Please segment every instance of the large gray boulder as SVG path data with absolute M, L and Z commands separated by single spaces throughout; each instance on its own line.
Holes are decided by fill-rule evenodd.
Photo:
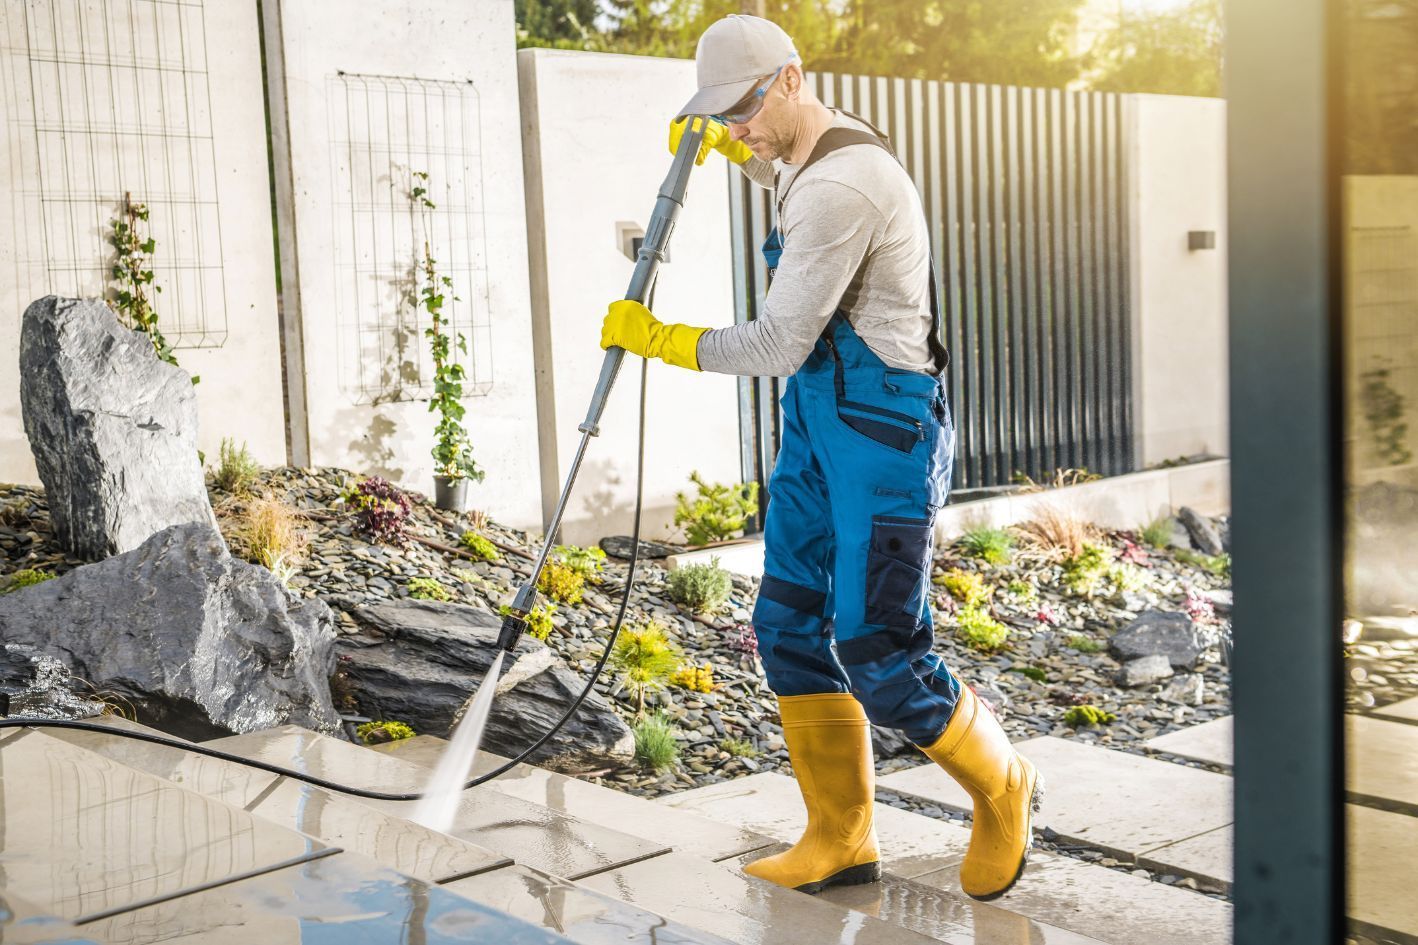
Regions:
M 325 603 L 291 594 L 267 570 L 233 558 L 216 529 L 194 523 L 166 528 L 135 550 L 0 597 L 0 643 L 23 646 L 58 660 L 75 676 L 135 707 L 139 721 L 187 738 L 204 739 L 292 723 L 320 731 L 335 732 L 340 723 L 330 699 L 329 678 L 334 669 L 334 617 Z
M 197 404 L 190 375 L 158 358 L 147 335 L 124 327 L 105 302 L 48 296 L 31 304 L 24 313 L 20 341 L 20 395 L 24 426 L 47 496 L 54 535 L 75 556 L 92 560 L 132 550 L 169 525 L 198 521 L 215 526 L 197 450 Z
M 447 737 L 461 708 L 484 679 L 498 650 L 495 644 L 502 618 L 485 609 L 458 604 L 404 599 L 357 608 L 350 613 L 362 631 L 338 640 L 339 661 L 333 690 L 345 709 L 357 707 L 362 715 L 406 722 L 418 733 Z M 551 728 L 583 688 L 586 680 L 569 670 L 553 650 L 525 634 L 501 671 L 501 680 L 481 746 L 505 757 L 519 754 Z M 633 734 L 602 696 L 592 691 L 566 725 L 530 759 L 537 763 L 569 770 L 624 764 L 634 756 Z
M 1111 637 L 1109 643 L 1111 654 L 1121 663 L 1157 655 L 1164 656 L 1173 668 L 1193 670 L 1206 648 L 1207 639 L 1186 613 L 1149 610 L 1142 613 L 1134 621 Z

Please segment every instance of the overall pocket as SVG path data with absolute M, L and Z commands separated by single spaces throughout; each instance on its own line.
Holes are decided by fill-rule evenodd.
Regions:
M 874 516 L 866 568 L 865 622 L 869 624 L 892 625 L 909 625 L 920 619 L 925 606 L 933 546 L 933 526 L 931 520 L 888 516 Z
M 874 441 L 905 453 L 910 453 L 917 443 L 926 440 L 925 426 L 918 420 L 907 414 L 873 405 L 843 400 L 837 400 L 837 411 L 839 419 L 853 429 Z

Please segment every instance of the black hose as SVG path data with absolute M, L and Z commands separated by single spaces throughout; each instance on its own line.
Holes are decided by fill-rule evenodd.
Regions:
M 424 796 L 419 793 L 398 793 L 369 790 L 333 782 L 316 776 L 166 736 L 118 728 L 80 720 L 25 719 L 12 717 L 0 720 L 0 728 L 53 728 L 89 731 L 157 744 L 262 770 L 304 782 L 328 790 L 361 798 L 391 801 L 414 801 Z M 634 585 L 640 541 L 645 443 L 646 386 L 648 361 L 641 359 L 636 499 L 633 523 L 632 547 L 625 588 L 616 618 L 603 652 L 583 689 L 560 719 L 534 743 L 514 758 L 495 769 L 466 782 L 462 790 L 472 788 L 505 773 L 526 760 L 556 734 L 575 713 L 599 679 L 612 652 L 622 626 Z M 648 302 L 652 307 L 655 286 L 652 282 Z M 484 678 L 483 685 L 496 685 L 496 678 Z M 544 537 L 549 544 L 556 537 L 550 534 Z

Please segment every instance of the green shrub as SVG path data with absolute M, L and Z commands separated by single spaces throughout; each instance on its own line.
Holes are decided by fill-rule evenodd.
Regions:
M 435 578 L 415 577 L 408 582 L 409 596 L 413 599 L 439 601 L 449 601 L 453 599 L 452 593 Z
M 728 572 L 717 566 L 718 558 L 712 558 L 708 564 L 689 564 L 668 573 L 667 580 L 667 593 L 672 600 L 696 613 L 706 614 L 718 611 L 727 601 L 732 591 L 732 577 Z
M 761 753 L 754 743 L 748 739 L 726 738 L 719 741 L 719 748 L 734 757 L 743 758 L 757 758 Z
M 8 578 L 0 578 L 0 595 L 7 594 L 54 579 L 57 575 L 48 572 L 32 569 L 23 569 L 13 573 Z
M 1107 572 L 1108 578 L 1119 591 L 1126 592 L 1135 592 L 1143 589 L 1149 584 L 1149 578 L 1147 572 L 1133 565 L 1125 563 L 1118 563 L 1110 566 Z
M 1090 596 L 1097 591 L 1107 573 L 1110 561 L 1107 551 L 1097 544 L 1086 542 L 1079 553 L 1066 559 L 1063 566 L 1063 579 L 1070 592 L 1079 596 Z
M 683 492 L 676 494 L 675 525 L 684 526 L 687 542 L 692 545 L 701 545 L 730 538 L 742 531 L 747 520 L 758 512 L 758 483 L 731 485 L 706 483 L 697 471 L 691 473 L 690 479 L 698 488 L 698 496 L 691 502 Z
M 554 627 L 552 620 L 553 613 L 556 608 L 554 604 L 536 605 L 527 615 L 525 619 L 528 626 L 527 634 L 545 643 Z M 506 616 L 511 612 L 509 607 L 505 604 L 500 606 L 499 611 L 500 615 Z
M 1008 637 L 1008 628 L 991 617 L 986 611 L 974 606 L 967 605 L 961 608 L 955 616 L 958 634 L 969 647 L 986 652 L 996 650 L 1004 645 Z
M 1082 726 L 1092 727 L 1097 725 L 1110 723 L 1116 719 L 1116 715 L 1091 705 L 1080 705 L 1069 708 L 1064 715 L 1064 722 L 1076 728 Z
M 1229 578 L 1231 570 L 1231 559 L 1229 554 L 1223 554 L 1215 556 L 1209 556 L 1191 549 L 1182 548 L 1177 550 L 1175 554 L 1178 561 L 1195 567 L 1219 578 Z
M 632 728 L 635 744 L 635 753 L 637 760 L 647 767 L 659 771 L 674 765 L 678 761 L 679 751 L 674 734 L 674 726 L 671 720 L 661 713 L 655 713 L 636 722 Z
M 979 573 L 953 569 L 934 579 L 934 583 L 944 586 L 951 596 L 968 607 L 978 607 L 986 603 L 992 595 L 993 590 Z
M 232 439 L 223 437 L 219 449 L 219 465 L 214 474 L 214 484 L 226 492 L 236 495 L 245 493 L 262 469 L 251 456 L 244 441 L 239 450 Z
M 1036 682 L 1042 683 L 1046 681 L 1047 677 L 1046 671 L 1038 667 L 1032 666 L 1013 666 L 1009 671 L 1020 674 Z
M 585 578 L 593 580 L 603 567 L 607 554 L 598 547 L 588 547 L 584 548 L 572 545 L 561 545 L 554 548 L 554 553 L 561 562 Z
M 471 529 L 462 533 L 459 540 L 462 547 L 477 558 L 484 561 L 495 561 L 500 559 L 500 555 L 496 546 L 488 538 Z
M 1013 535 L 1004 529 L 982 526 L 965 531 L 960 540 L 960 544 L 967 555 L 993 565 L 1003 565 L 1011 560 L 1015 543 Z
M 1138 536 L 1142 543 L 1156 549 L 1164 549 L 1169 546 L 1172 534 L 1171 520 L 1166 515 L 1155 519 L 1138 529 Z
M 570 604 L 578 603 L 582 598 L 585 578 L 582 574 L 566 564 L 555 560 L 546 562 L 538 579 L 537 588 L 554 601 Z
M 623 629 L 618 636 L 609 662 L 612 667 L 623 674 L 623 683 L 636 700 L 637 714 L 643 715 L 645 695 L 650 691 L 664 688 L 670 678 L 680 666 L 681 657 L 662 624 L 651 619 L 641 626 Z
M 1033 582 L 1015 579 L 1009 582 L 1006 589 L 1009 594 L 1021 603 L 1029 603 L 1037 599 L 1037 589 Z
M 1105 644 L 1082 635 L 1073 635 L 1066 642 L 1067 646 L 1081 653 L 1094 653 L 1102 651 L 1106 648 Z
M 669 680 L 670 684 L 692 691 L 708 693 L 714 691 L 714 682 L 712 665 L 707 662 L 701 666 L 695 666 L 691 664 L 682 666 L 671 675 Z
M 379 744 L 414 737 L 416 733 L 410 726 L 405 723 L 393 720 L 367 721 L 356 728 L 356 736 L 367 745 Z

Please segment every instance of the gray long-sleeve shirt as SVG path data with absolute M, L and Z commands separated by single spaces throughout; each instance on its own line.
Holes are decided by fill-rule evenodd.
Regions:
M 698 359 L 701 370 L 737 375 L 788 376 L 800 367 L 839 304 L 859 336 L 888 366 L 926 372 L 934 371 L 928 344 L 930 325 L 928 235 L 920 200 L 908 173 L 883 149 L 866 145 L 841 148 L 814 162 L 797 181 L 798 166 L 752 159 L 741 168 L 754 183 L 771 188 L 778 172 L 778 220 L 785 247 L 762 309 L 754 321 L 705 332 L 698 341 Z M 839 112 L 832 126 L 870 130 Z

